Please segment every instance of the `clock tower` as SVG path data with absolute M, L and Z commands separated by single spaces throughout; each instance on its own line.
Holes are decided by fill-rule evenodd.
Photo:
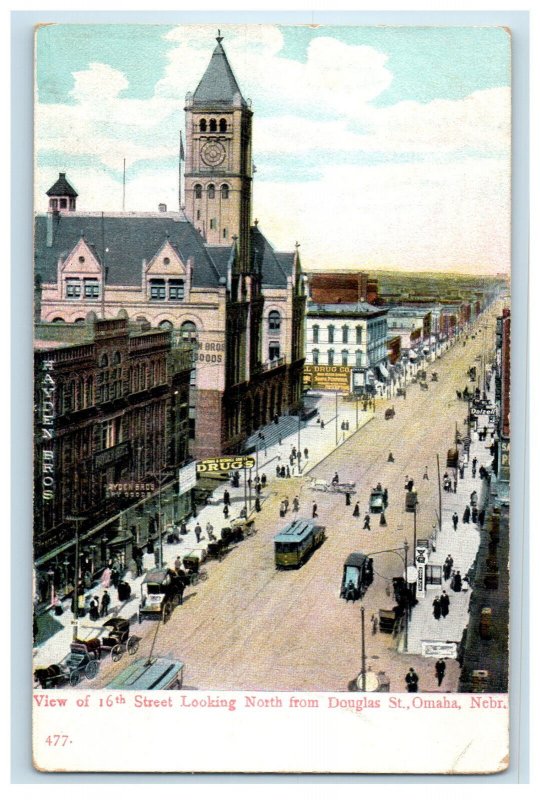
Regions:
M 232 244 L 232 237 L 238 237 L 239 265 L 242 272 L 249 272 L 249 242 L 252 183 L 252 114 L 249 101 L 244 100 L 221 43 L 223 38 L 218 34 L 217 43 L 208 66 L 194 93 L 188 93 L 185 106 L 186 118 L 185 209 L 188 217 L 210 246 L 228 246 Z

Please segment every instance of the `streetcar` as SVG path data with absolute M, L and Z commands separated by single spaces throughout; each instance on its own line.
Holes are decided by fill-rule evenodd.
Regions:
M 298 519 L 288 524 L 274 539 L 275 561 L 276 569 L 280 569 L 294 567 L 299 568 L 308 558 L 325 540 L 325 527 L 315 524 L 311 519 Z
M 106 686 L 108 690 L 132 690 L 140 691 L 181 689 L 183 681 L 184 662 L 161 657 L 141 658 L 134 661 Z

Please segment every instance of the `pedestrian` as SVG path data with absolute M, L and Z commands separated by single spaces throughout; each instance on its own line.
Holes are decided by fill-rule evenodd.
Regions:
M 394 463 L 394 458 L 392 452 L 390 452 L 388 456 L 387 462 Z
M 291 467 L 294 463 L 295 457 L 294 459 L 292 452 L 289 457 L 289 463 Z
M 345 502 L 346 506 L 350 506 L 351 502 L 351 497 L 350 492 L 346 492 L 345 495 Z
M 446 666 L 444 660 L 440 659 L 435 663 L 435 671 L 438 683 L 440 687 L 444 678 Z
M 199 523 L 197 521 L 197 525 L 195 526 L 195 530 L 196 540 L 198 544 L 201 540 L 202 529 Z
M 100 609 L 100 613 L 101 617 L 107 616 L 110 604 L 111 598 L 106 588 L 101 599 Z
M 460 479 L 464 480 L 464 472 L 465 466 L 462 464 L 459 468 Z
M 472 506 L 476 505 L 477 504 L 478 496 L 476 491 L 474 489 L 473 491 L 470 495 L 470 502 Z
M 295 446 L 293 446 L 292 449 L 291 453 L 293 460 L 296 459 L 297 455 L 297 451 Z
M 151 556 L 154 552 L 154 546 L 153 541 L 150 535 L 149 534 L 146 544 L 146 552 Z
M 414 485 L 414 481 L 413 479 L 409 479 L 406 487 L 408 491 L 413 491 Z
M 217 541 L 217 540 L 213 533 L 213 527 L 211 523 L 207 521 L 206 530 L 209 541 Z
M 441 616 L 441 604 L 439 596 L 436 596 L 433 602 L 433 615 L 436 620 L 439 620 Z
M 474 524 L 476 524 L 478 520 L 478 510 L 476 506 L 475 505 L 472 509 L 471 516 L 473 525 Z
M 450 600 L 445 590 L 444 589 L 440 598 L 440 603 L 441 615 L 445 619 L 449 612 Z
M 247 519 L 247 509 L 245 505 L 244 505 L 241 510 L 239 516 Z
M 309 451 L 307 447 L 305 448 L 304 449 L 304 457 L 307 461 L 309 455 Z
M 320 425 L 321 429 L 324 429 L 325 425 L 323 420 L 322 419 Z
M 255 489 L 257 496 L 261 494 L 262 492 L 262 485 L 259 481 L 259 483 L 257 483 Z
M 332 484 L 335 485 L 339 484 L 339 477 L 337 472 L 336 472 L 332 480 Z
M 314 518 L 318 517 L 317 510 L 318 507 L 316 503 L 313 503 L 312 512 L 312 518 Z
M 443 576 L 445 581 L 449 581 L 451 573 L 453 564 L 453 560 L 450 554 L 449 554 L 446 559 L 443 566 Z
M 461 592 L 462 586 L 462 580 L 459 569 L 454 574 L 452 578 L 451 585 L 452 590 L 457 593 Z
M 255 500 L 255 510 L 258 514 L 261 510 L 261 505 L 259 497 L 257 496 Z
M 93 598 L 90 602 L 89 607 L 89 616 L 92 621 L 97 621 L 99 618 L 99 609 L 94 599 Z
M 370 523 L 370 515 L 368 514 L 366 514 L 364 518 L 364 521 L 363 530 L 370 530 L 371 532 Z
M 287 466 L 286 469 L 286 477 L 289 478 L 291 477 L 291 474 L 289 466 Z
M 428 468 L 426 465 L 424 469 L 423 479 L 425 480 L 429 480 L 428 472 Z
M 182 561 L 180 556 L 178 555 L 175 560 L 174 565 L 175 572 L 178 574 L 182 567 Z
M 463 521 L 465 524 L 469 524 L 470 520 L 470 515 L 471 513 L 469 505 L 466 505 L 463 515 Z
M 453 493 L 457 493 L 457 478 L 454 478 L 453 481 Z
M 276 467 L 276 477 L 281 477 L 281 469 L 279 464 L 277 464 Z
M 228 490 L 225 490 L 223 496 L 223 504 L 229 506 L 231 503 L 231 499 L 230 494 Z
M 281 466 L 281 470 L 280 472 L 281 478 L 285 478 L 286 476 L 286 470 L 285 466 Z
M 408 692 L 413 693 L 418 691 L 418 687 L 419 679 L 417 674 L 413 668 L 411 667 L 405 677 L 405 680 Z
M 298 512 L 299 510 L 299 500 L 298 496 L 295 496 L 293 500 L 293 510 L 294 512 Z
M 226 519 L 228 519 L 229 513 L 229 507 L 228 505 L 224 505 L 223 508 L 223 512 L 225 520 Z
M 479 511 L 478 518 L 478 522 L 481 527 L 483 527 L 485 519 L 485 510 L 483 509 Z
M 384 512 L 382 510 L 379 517 L 379 522 L 380 526 L 385 527 L 387 524 Z
M 266 475 L 263 473 L 261 476 L 261 486 L 264 488 L 266 486 L 267 480 Z
M 280 506 L 280 516 L 281 518 L 285 517 L 286 511 L 286 509 L 284 501 L 281 501 Z
M 452 520 L 454 531 L 457 531 L 457 529 L 459 518 L 457 512 L 454 511 L 453 515 L 452 516 Z
M 356 503 L 353 512 L 353 517 L 354 517 L 358 518 L 360 515 L 359 503 L 357 501 Z

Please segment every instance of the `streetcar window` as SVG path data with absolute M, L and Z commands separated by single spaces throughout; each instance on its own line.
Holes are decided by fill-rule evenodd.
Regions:
M 149 584 L 151 583 L 147 584 L 147 590 L 148 594 L 159 594 L 163 593 L 163 588 L 161 584 Z

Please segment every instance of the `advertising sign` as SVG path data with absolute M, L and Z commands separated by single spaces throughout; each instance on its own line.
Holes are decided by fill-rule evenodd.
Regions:
M 178 492 L 180 497 L 196 485 L 197 477 L 197 463 L 194 461 L 180 469 L 178 474 L 179 488 Z
M 233 470 L 248 468 L 253 468 L 255 465 L 255 458 L 252 456 L 221 456 L 223 457 L 212 458 L 197 462 L 196 470 L 198 474 L 208 473 L 227 472 Z
M 428 543 L 423 540 L 418 541 L 416 546 L 415 557 L 418 574 L 416 590 L 417 597 L 425 597 L 426 591 L 426 583 L 425 578 L 426 566 L 429 555 L 429 550 Z
M 304 383 L 315 389 L 323 389 L 348 392 L 350 389 L 350 375 L 351 371 L 349 367 L 340 366 L 314 365 L 309 365 L 304 368 Z
M 457 659 L 457 642 L 427 641 L 422 641 L 421 645 L 422 647 L 422 657 L 444 658 Z

